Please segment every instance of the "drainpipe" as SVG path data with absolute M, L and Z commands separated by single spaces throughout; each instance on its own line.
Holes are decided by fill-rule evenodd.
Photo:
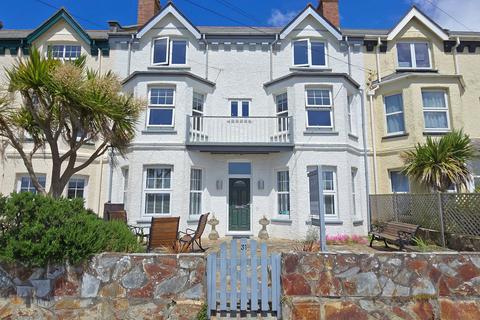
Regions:
M 205 34 L 202 34 L 201 36 L 203 41 L 205 45 L 205 79 L 208 79 L 209 71 L 209 58 L 208 45 L 208 41 L 207 43 Z
M 274 47 L 279 40 L 279 35 L 277 34 L 275 35 L 275 39 L 272 43 L 270 47 L 270 81 L 274 80 L 273 79 L 273 53 Z
M 460 40 L 458 36 L 456 39 L 456 43 L 454 47 L 452 48 L 453 52 L 454 62 L 455 69 L 455 73 L 456 75 L 460 74 L 459 66 L 458 64 L 457 53 L 457 49 L 460 44 Z
M 369 185 L 370 185 L 368 159 L 367 133 L 366 131 L 367 123 L 365 111 L 365 89 L 360 89 L 361 97 L 361 102 L 362 136 L 363 148 L 364 164 L 365 178 L 366 196 L 367 202 L 366 200 L 367 210 L 367 225 L 369 229 L 371 224 L 370 207 L 369 194 L 370 196 Z
M 109 177 L 108 196 L 108 202 L 111 203 L 112 199 L 113 178 L 113 173 L 114 151 L 112 146 L 109 155 Z
M 347 47 L 348 66 L 348 73 L 351 77 L 352 75 L 351 60 L 351 56 L 350 45 L 348 41 L 348 35 L 347 37 L 346 35 L 345 40 Z
M 99 65 L 99 74 L 103 73 L 102 72 L 102 53 L 100 48 L 98 48 Z
M 382 78 L 381 77 L 380 60 L 380 50 L 381 40 L 379 36 L 377 40 L 376 53 L 376 65 L 378 81 L 381 82 Z
M 376 143 L 376 139 L 375 132 L 376 132 L 375 125 L 375 114 L 374 110 L 373 97 L 375 95 L 375 91 L 379 88 L 376 86 L 371 89 L 371 90 L 367 92 L 367 94 L 369 98 L 370 109 L 371 127 L 371 131 L 373 158 L 373 164 L 374 186 L 374 194 L 378 194 L 378 184 L 377 163 Z
M 132 33 L 131 38 L 128 42 L 128 53 L 127 70 L 127 76 L 130 75 L 131 67 L 131 61 L 132 49 L 132 45 L 134 37 L 134 36 Z

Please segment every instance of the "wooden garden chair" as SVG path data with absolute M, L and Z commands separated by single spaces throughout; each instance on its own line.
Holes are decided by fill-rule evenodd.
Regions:
M 151 251 L 158 248 L 165 248 L 172 247 L 178 239 L 179 217 L 167 217 L 163 218 L 152 218 L 147 249 L 147 253 Z
M 179 241 L 186 244 L 190 246 L 190 250 L 193 251 L 195 242 L 202 252 L 206 251 L 205 250 L 201 244 L 201 237 L 205 229 L 208 219 L 208 217 L 210 213 L 206 213 L 201 215 L 198 222 L 197 229 L 195 230 L 188 228 L 187 227 L 186 232 L 179 232 Z

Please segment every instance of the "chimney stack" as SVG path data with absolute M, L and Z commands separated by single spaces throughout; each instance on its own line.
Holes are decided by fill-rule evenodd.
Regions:
M 339 0 L 319 0 L 319 3 L 317 9 L 318 13 L 320 14 L 330 22 L 338 28 L 340 26 L 339 11 Z
M 138 0 L 137 24 L 139 28 L 143 27 L 148 21 L 160 11 L 161 7 L 159 0 Z

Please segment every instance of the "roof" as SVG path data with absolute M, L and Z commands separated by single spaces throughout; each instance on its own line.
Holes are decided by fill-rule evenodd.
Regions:
M 294 77 L 313 77 L 317 78 L 322 77 L 343 78 L 347 80 L 351 84 L 358 89 L 360 88 L 360 84 L 354 80 L 351 76 L 346 73 L 338 73 L 322 71 L 310 71 L 304 70 L 306 71 L 294 71 L 284 76 L 272 80 L 268 82 L 264 83 L 264 87 L 268 87 L 277 83 L 282 82 Z
M 246 27 L 240 26 L 242 27 L 232 26 L 199 26 L 198 28 L 201 33 L 212 35 L 266 35 L 264 34 L 273 35 L 277 34 L 283 29 L 278 27 Z
M 145 71 L 135 71 L 125 78 L 122 82 L 124 85 L 134 79 L 140 76 L 153 77 L 157 79 L 160 77 L 177 77 L 175 76 L 187 77 L 205 84 L 212 87 L 215 87 L 215 83 L 199 76 L 187 71 L 160 70 L 149 70 Z
M 426 71 L 407 71 L 403 72 L 403 71 L 393 73 L 383 77 L 381 81 L 374 81 L 375 84 L 381 85 L 397 81 L 404 79 L 417 78 L 432 78 L 457 79 L 463 87 L 464 85 L 463 75 L 447 74 L 441 74 L 434 70 L 429 71 L 425 70 Z

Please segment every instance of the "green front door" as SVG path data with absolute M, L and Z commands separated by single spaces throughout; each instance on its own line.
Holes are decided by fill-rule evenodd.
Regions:
M 230 178 L 229 183 L 229 231 L 250 231 L 250 178 Z

